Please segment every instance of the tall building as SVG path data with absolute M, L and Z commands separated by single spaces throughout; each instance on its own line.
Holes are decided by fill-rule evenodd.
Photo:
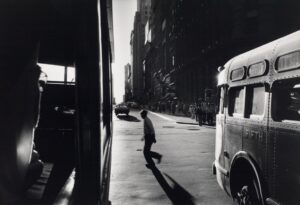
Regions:
M 219 0 L 191 0 L 187 1 L 181 0 L 152 0 L 151 7 L 151 15 L 148 24 L 146 36 L 150 35 L 150 41 L 146 43 L 146 51 L 144 56 L 145 75 L 150 76 L 151 80 L 145 79 L 145 93 L 149 93 L 149 100 L 158 101 L 180 100 L 186 103 L 192 103 L 199 98 L 206 98 L 207 90 L 216 91 L 217 67 L 224 64 L 228 60 L 238 54 L 268 42 L 299 29 L 298 18 L 297 12 L 300 8 L 300 1 L 294 0 L 246 0 L 242 1 L 238 0 L 227 1 Z
M 137 12 L 135 13 L 134 22 L 134 26 L 133 31 L 131 37 L 132 59 L 132 88 L 133 92 L 132 94 L 133 99 L 141 103 L 142 102 L 144 101 L 144 90 L 145 86 L 144 81 L 145 80 L 144 73 L 143 65 L 144 51 L 145 32 L 144 30 L 146 22 L 150 15 L 150 10 L 151 0 L 138 0 L 137 3 Z
M 125 102 L 128 101 L 132 100 L 132 71 L 131 66 L 129 63 L 124 66 L 125 72 L 125 77 L 124 81 L 125 89 L 125 95 L 124 100 Z
M 150 14 L 151 10 L 151 0 L 137 0 L 137 11 L 140 12 L 141 16 L 141 23 L 144 27 L 146 23 L 149 18 L 151 13 Z

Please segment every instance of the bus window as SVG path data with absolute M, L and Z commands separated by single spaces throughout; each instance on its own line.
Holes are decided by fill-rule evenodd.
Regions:
M 67 82 L 75 82 L 75 68 L 73 67 L 68 67 L 67 72 Z
M 276 121 L 300 121 L 300 82 L 294 82 L 290 80 L 285 81 L 277 82 L 274 87 L 273 94 L 273 101 L 272 99 L 273 107 L 273 113 L 273 119 Z
M 39 64 L 41 67 L 43 72 L 46 73 L 48 82 L 49 81 L 62 82 L 64 81 L 64 67 L 62 66 L 55 65 L 43 64 Z
M 75 83 L 75 68 L 73 67 L 67 67 L 67 68 L 63 66 L 46 64 L 38 64 L 41 66 L 42 70 L 46 75 L 47 77 L 47 81 L 51 82 L 60 83 L 64 83 L 62 82 L 69 83 Z
M 225 96 L 226 98 L 225 94 L 226 90 L 225 92 L 225 87 L 220 87 L 219 90 L 219 109 L 218 107 L 219 114 L 224 114 L 224 107 L 226 107 L 226 100 Z
M 234 88 L 230 89 L 229 94 L 230 97 L 229 102 L 229 116 L 239 117 L 243 117 L 244 105 L 244 88 L 242 87 L 237 87 L 239 88 Z
M 262 84 L 261 86 L 255 86 L 247 87 L 247 92 L 246 99 L 247 97 L 246 103 L 247 101 L 246 110 L 246 117 L 249 118 L 256 118 L 256 116 L 262 116 L 264 113 L 265 95 L 265 88 Z

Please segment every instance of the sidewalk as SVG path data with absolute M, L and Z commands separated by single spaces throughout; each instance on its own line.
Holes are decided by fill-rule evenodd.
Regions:
M 148 110 L 150 112 L 160 115 L 170 118 L 175 119 L 176 123 L 181 124 L 188 124 L 192 125 L 199 126 L 198 122 L 196 120 L 186 116 L 181 116 L 175 115 L 164 113 L 156 112 Z M 205 127 L 210 128 L 215 128 L 215 125 L 209 125 L 204 124 L 201 126 Z
M 200 127 L 194 120 L 187 117 L 170 115 L 163 113 L 149 111 L 150 117 L 154 123 L 158 143 L 153 145 L 153 151 L 157 151 L 163 155 L 161 163 L 151 170 L 146 168 L 144 156 L 142 151 L 144 142 L 139 140 L 143 134 L 143 123 L 129 120 L 123 120 L 114 116 L 114 133 L 112 155 L 112 161 L 110 191 L 110 199 L 113 205 L 200 205 L 233 205 L 232 201 L 218 185 L 216 178 L 212 173 L 211 165 L 214 160 L 215 140 L 215 130 L 206 126 Z M 131 116 L 140 120 L 139 110 L 132 110 Z M 192 124 L 181 124 L 179 123 L 194 123 Z

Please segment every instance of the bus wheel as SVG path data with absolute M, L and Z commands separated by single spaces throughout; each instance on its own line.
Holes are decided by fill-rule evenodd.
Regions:
M 250 180 L 242 186 L 241 187 L 236 196 L 238 204 L 241 205 L 261 205 L 263 204 L 262 200 L 262 196 L 261 196 L 258 184 L 256 179 L 253 178 Z

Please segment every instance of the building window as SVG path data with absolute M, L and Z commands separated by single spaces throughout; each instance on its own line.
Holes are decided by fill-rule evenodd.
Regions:
M 294 81 L 296 80 L 287 80 L 279 81 L 275 82 L 273 87 L 272 94 L 273 92 L 272 103 L 272 117 L 275 121 L 290 122 L 295 122 L 299 123 L 300 121 L 300 81 Z

